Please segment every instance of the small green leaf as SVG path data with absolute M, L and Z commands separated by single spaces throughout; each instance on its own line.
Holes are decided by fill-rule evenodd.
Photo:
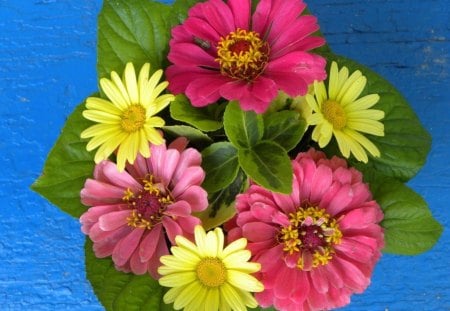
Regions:
M 370 181 L 370 186 L 375 199 L 382 208 L 384 213 L 384 219 L 381 224 L 385 229 L 385 240 L 386 244 L 384 252 L 407 255 L 414 255 L 419 254 L 428 250 L 436 243 L 442 232 L 442 227 L 433 217 L 426 203 L 421 196 L 404 184 L 397 180 L 379 175 L 379 173 L 365 174 Z
M 247 148 L 252 146 L 259 142 L 263 136 L 264 126 L 262 116 L 252 111 L 243 111 L 239 106 L 237 102 L 233 101 L 226 106 L 224 117 L 224 127 L 226 135 L 236 148 Z
M 209 206 L 204 212 L 194 214 L 202 220 L 202 225 L 207 231 L 222 224 L 233 217 L 236 212 L 234 206 L 235 199 L 238 194 L 243 192 L 247 187 L 247 180 L 245 175 L 240 169 L 237 175 L 233 182 L 226 187 L 217 192 L 208 194 Z
M 109 76 L 110 72 L 114 70 L 121 74 L 127 62 L 133 62 L 136 68 L 140 68 L 145 62 L 150 62 L 152 67 L 152 71 L 165 67 L 167 53 L 171 27 L 180 21 L 175 16 L 169 17 L 172 14 L 170 6 L 161 3 L 145 0 L 136 0 L 132 1 L 124 0 L 105 0 L 98 18 L 97 69 L 99 78 Z
M 207 135 L 201 131 L 195 128 L 189 126 L 181 125 L 174 125 L 172 126 L 165 126 L 162 128 L 164 132 L 168 134 L 169 136 L 178 137 L 182 136 L 185 137 L 191 142 L 195 144 L 200 144 L 205 143 L 209 144 L 212 143 L 212 139 Z
M 292 192 L 292 183 L 293 173 L 290 159 L 284 149 L 276 143 L 271 141 L 262 141 L 248 149 L 239 149 L 238 154 L 239 164 L 248 176 L 261 186 L 273 191 L 287 194 Z
M 424 164 L 431 146 L 431 138 L 428 132 L 422 125 L 416 115 L 402 95 L 386 80 L 371 70 L 353 61 L 346 58 L 334 55 L 327 55 L 329 61 L 335 60 L 340 67 L 345 66 L 349 68 L 350 73 L 359 70 L 367 77 L 367 85 L 360 97 L 369 94 L 378 94 L 380 98 L 379 102 L 372 108 L 385 111 L 385 118 L 381 120 L 385 128 L 385 136 L 382 137 L 364 134 L 380 149 L 381 157 L 377 158 L 370 157 L 368 165 L 361 164 L 357 164 L 359 169 L 363 170 L 372 168 L 386 175 L 405 181 L 411 179 L 420 169 Z
M 59 207 L 63 211 L 77 218 L 88 209 L 80 201 L 80 192 L 84 185 L 86 179 L 92 176 L 94 165 L 93 154 L 86 151 L 86 142 L 81 140 L 80 133 L 92 124 L 82 116 L 82 111 L 85 109 L 84 104 L 80 104 L 68 118 L 60 136 L 53 147 L 48 156 L 44 166 L 42 175 L 35 181 L 31 188 Z
M 264 131 L 263 140 L 270 140 L 276 142 L 281 146 L 287 151 L 289 151 L 295 147 L 300 141 L 306 129 L 306 123 L 303 119 L 299 118 L 299 114 L 294 111 L 289 111 L 285 110 L 285 111 L 274 112 L 264 116 Z
M 206 173 L 206 177 L 202 185 L 203 188 L 209 193 L 214 193 L 226 187 L 233 182 L 239 170 L 239 166 L 236 149 L 230 142 L 219 142 L 211 145 L 202 151 L 202 166 Z
M 186 19 L 188 10 L 194 5 L 200 1 L 198 0 L 175 0 L 172 6 L 172 16 L 175 16 L 175 19 L 179 21 L 179 23 L 181 23 Z
M 202 131 L 215 131 L 222 128 L 223 124 L 220 120 L 220 114 L 222 110 L 221 106 L 217 104 L 207 106 L 203 108 L 193 107 L 190 103 L 186 96 L 182 95 L 178 95 L 172 103 L 171 102 L 170 109 L 171 117 L 176 120 L 184 122 L 193 126 L 197 128 Z
M 121 311 L 125 310 L 129 311 L 152 310 L 172 310 L 171 305 L 166 308 L 160 308 L 164 303 L 162 299 L 164 292 L 164 288 L 160 286 L 158 282 L 150 277 L 148 274 L 142 275 L 136 275 L 129 273 L 124 273 L 116 270 L 111 258 L 100 259 L 96 257 L 92 249 L 92 243 L 87 237 L 85 245 L 86 265 L 86 275 L 90 282 L 97 297 L 107 311 Z

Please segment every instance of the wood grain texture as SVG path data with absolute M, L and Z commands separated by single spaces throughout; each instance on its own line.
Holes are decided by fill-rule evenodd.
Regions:
M 41 170 L 46 156 L 58 135 L 66 117 L 84 97 L 97 89 L 95 66 L 96 17 L 101 5 L 101 0 L 27 0 L 0 0 L 0 118 L 2 171 L 0 192 L 1 208 L 0 229 L 0 310 L 102 310 L 85 278 L 83 246 L 84 238 L 79 229 L 78 221 L 64 214 L 28 189 Z M 410 185 L 427 199 L 435 217 L 448 229 L 450 222 L 450 169 L 447 158 L 450 150 L 450 127 L 449 8 L 446 0 L 312 0 L 307 3 L 316 16 L 332 49 L 337 53 L 354 59 L 370 67 L 385 77 L 403 93 L 433 137 L 433 146 L 426 165 Z M 446 228 L 440 242 L 428 253 L 414 257 L 384 255 L 377 267 L 371 285 L 365 293 L 353 296 L 351 305 L 343 310 L 401 311 L 406 310 L 450 310 L 450 234 Z

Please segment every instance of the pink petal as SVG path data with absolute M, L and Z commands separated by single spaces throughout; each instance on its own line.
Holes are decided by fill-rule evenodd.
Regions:
M 321 164 L 317 169 L 313 178 L 311 187 L 310 202 L 318 203 L 322 197 L 329 189 L 332 183 L 332 172 L 330 168 Z
M 155 178 L 157 183 L 161 181 L 162 172 L 165 170 L 164 163 L 165 157 L 167 149 L 165 144 L 160 144 L 162 145 L 151 145 L 150 150 L 151 148 L 151 157 L 147 159 L 147 164 L 152 174 Z
M 210 25 L 217 31 L 219 35 L 224 37 L 236 29 L 234 23 L 234 19 L 231 11 L 229 7 L 223 1 L 219 0 L 210 0 L 210 1 L 203 3 L 201 7 L 203 15 L 207 20 Z
M 158 224 L 149 231 L 142 240 L 139 249 L 139 253 L 140 259 L 142 262 L 146 262 L 150 260 L 150 259 L 154 254 L 156 250 L 158 243 L 165 243 L 164 238 L 162 234 L 162 224 Z
M 198 167 L 190 167 L 185 170 L 185 174 L 181 177 L 181 179 L 177 181 L 173 189 L 172 190 L 172 194 L 175 199 L 178 199 L 183 193 L 185 191 L 191 186 L 194 185 L 199 185 L 203 182 L 205 175 L 205 173 L 202 168 L 197 166 Z
M 366 278 L 364 274 L 355 265 L 344 259 L 336 256 L 336 266 L 340 269 L 345 285 L 357 293 L 362 293 L 368 285 L 371 279 Z
M 195 80 L 191 80 L 187 86 L 185 92 L 186 96 L 191 100 L 191 104 L 195 107 L 203 107 L 215 102 L 219 99 L 221 94 L 219 92 L 223 85 L 229 81 L 229 78 L 220 74 L 216 72 L 214 75 L 210 75 L 207 77 L 195 77 Z
M 137 275 L 142 275 L 148 272 L 148 263 L 145 261 L 141 261 L 139 253 L 139 249 L 136 249 L 130 259 L 130 268 L 133 273 Z
M 168 255 L 169 251 L 166 242 L 162 242 L 164 243 L 158 243 L 157 246 L 154 256 L 151 257 L 148 263 L 148 269 L 149 273 L 154 279 L 158 280 L 160 276 L 157 271 L 158 267 L 161 266 L 160 260 L 159 260 L 161 256 Z
M 186 169 L 192 166 L 200 166 L 202 158 L 201 159 L 201 154 L 196 150 L 192 148 L 188 148 L 181 153 L 179 161 L 176 170 L 173 175 L 172 179 L 174 184 L 178 183 L 178 182 L 185 174 Z
M 297 19 L 305 8 L 307 6 L 301 1 L 291 1 L 275 0 L 274 2 L 273 0 L 269 18 L 270 23 L 266 29 L 266 31 L 270 30 L 270 32 L 267 36 L 270 43 L 276 40 L 276 38 L 281 37 L 287 32 L 289 31 L 291 27 L 297 26 L 296 31 L 299 34 L 291 39 L 291 41 L 301 36 L 301 30 L 306 26 L 302 25 L 298 26 L 296 22 Z M 276 48 L 272 50 L 276 53 Z
M 114 249 L 112 255 L 113 260 L 116 265 L 121 266 L 125 264 L 130 258 L 133 253 L 136 249 L 145 230 L 141 228 L 135 228 L 130 233 L 121 240 L 119 242 Z
M 184 93 L 187 88 L 192 82 L 198 79 L 204 80 L 215 79 L 225 79 L 215 70 L 210 70 L 202 68 L 195 66 L 180 66 L 172 65 L 166 69 L 165 73 L 169 82 L 168 90 L 175 94 Z M 213 102 L 219 98 L 220 96 L 217 91 L 217 94 L 211 94 L 212 97 L 202 101 L 209 102 L 203 104 L 206 105 Z M 192 96 L 196 97 L 194 93 L 188 98 L 192 99 Z M 219 68 L 217 63 L 217 67 L 214 67 L 218 70 Z M 198 90 L 201 92 L 201 85 Z M 217 98 L 213 99 L 215 95 Z
M 126 165 L 126 170 L 136 179 L 143 178 L 141 177 L 146 176 L 149 171 L 149 169 L 147 165 L 147 160 L 142 155 L 138 154 L 133 164 L 132 165 L 128 163 Z
M 298 206 L 295 205 L 290 195 L 283 194 L 277 193 L 272 193 L 273 198 L 276 204 L 279 208 L 281 210 L 286 214 L 288 215 L 290 213 L 294 212 Z
M 202 224 L 199 218 L 193 216 L 189 216 L 189 217 L 178 218 L 177 221 L 179 225 L 182 229 L 184 233 L 185 238 L 192 240 L 193 235 L 195 226 Z
M 258 242 L 262 241 L 271 240 L 275 238 L 278 232 L 278 228 L 275 227 L 268 224 L 263 223 L 259 222 L 254 222 L 250 223 L 246 223 L 246 224 L 242 226 L 243 234 L 247 239 L 248 240 L 252 242 Z
M 344 256 L 350 259 L 360 262 L 365 263 L 370 262 L 374 255 L 374 251 L 377 250 L 377 245 L 373 245 L 373 248 L 365 244 L 359 242 L 353 239 L 343 238 L 339 244 L 334 246 L 335 250 L 342 254 Z
M 106 177 L 110 180 L 110 183 L 124 189 L 130 188 L 134 193 L 142 189 L 141 184 L 129 174 L 125 171 L 119 172 L 116 165 L 111 162 L 106 162 L 103 168 L 103 172 Z
M 190 43 L 178 43 L 172 46 L 169 56 L 170 61 L 178 66 L 193 66 L 193 65 L 213 68 L 217 66 L 217 63 L 211 55 L 197 44 L 195 44 L 192 38 Z
M 125 189 L 109 184 L 95 180 L 91 179 L 87 179 L 83 188 L 80 193 L 81 201 L 83 204 L 88 206 L 103 205 L 118 203 L 122 203 L 122 198 L 124 194 Z
M 199 212 L 205 210 L 208 206 L 207 192 L 201 187 L 199 186 L 194 185 L 187 188 L 178 198 L 180 200 L 186 201 L 190 206 L 193 212 Z
M 120 211 L 112 212 L 101 216 L 99 219 L 99 226 L 101 230 L 106 231 L 111 231 L 116 229 L 122 226 L 127 224 L 127 217 L 129 217 L 132 211 L 128 210 L 122 210 Z
M 273 267 L 283 255 L 283 245 L 280 244 L 274 247 L 273 247 L 262 253 L 261 254 L 257 259 L 258 262 L 261 263 L 261 272 L 265 272 L 271 270 Z
M 302 303 L 309 295 L 310 291 L 310 287 L 311 287 L 306 273 L 302 271 L 298 271 L 300 272 L 297 272 L 297 276 L 296 283 L 290 296 L 291 299 L 298 304 Z
M 167 236 L 173 245 L 174 243 L 175 245 L 175 237 L 178 235 L 183 235 L 183 231 L 179 224 L 173 220 L 169 217 L 165 217 L 162 219 L 162 223 L 166 232 Z
M 256 7 L 255 11 L 252 17 L 252 29 L 258 33 L 263 37 L 267 35 L 266 32 L 270 24 L 271 20 L 269 19 L 272 6 L 272 0 L 261 0 Z
M 342 185 L 342 186 L 336 193 L 329 203 L 328 206 L 325 207 L 328 213 L 329 213 L 333 216 L 339 214 L 343 209 L 344 211 L 347 207 L 349 203 L 350 204 L 353 198 L 353 191 L 350 185 L 346 184 L 348 185 Z
M 326 276 L 326 272 L 323 270 L 321 266 L 320 266 L 311 270 L 310 275 L 311 279 L 311 283 L 314 287 L 317 292 L 324 294 L 328 292 L 329 285 L 328 280 Z
M 181 153 L 182 152 L 185 150 L 189 142 L 187 138 L 185 137 L 179 136 L 181 137 L 178 137 L 169 144 L 168 149 L 174 149 Z
M 122 239 L 132 231 L 132 227 L 125 226 L 117 230 L 113 231 L 105 232 L 97 229 L 98 226 L 94 226 L 92 232 L 90 237 L 94 242 L 93 249 L 97 258 L 103 258 L 112 255 L 114 249 L 118 242 Z M 93 235 L 95 230 L 95 238 Z
M 274 293 L 277 298 L 279 298 L 284 299 L 289 297 L 294 287 L 293 284 L 296 284 L 297 274 L 295 270 L 285 267 L 280 267 L 280 270 L 277 277 L 276 282 L 274 289 Z
M 163 166 L 165 168 L 159 172 L 161 173 L 158 175 L 163 183 L 166 187 L 170 184 L 171 180 L 177 166 L 180 156 L 180 152 L 174 149 L 168 149 L 165 154 Z
M 185 201 L 177 201 L 177 202 L 170 204 L 166 209 L 165 214 L 169 216 L 181 217 L 185 217 L 190 216 L 191 212 L 191 206 Z
M 332 286 L 328 288 L 333 288 L 333 287 L 337 288 L 341 288 L 344 286 L 344 282 L 342 278 L 341 273 L 341 271 L 336 267 L 335 260 L 333 259 L 326 265 L 322 266 L 323 270 L 324 269 L 329 282 Z M 345 272 L 343 271 L 342 271 L 343 274 Z
M 185 30 L 189 33 L 189 37 L 187 42 L 193 42 L 193 38 L 194 36 L 198 38 L 206 41 L 211 44 L 211 49 L 210 47 L 211 52 L 215 52 L 215 48 L 213 47 L 220 39 L 221 35 L 219 35 L 217 31 L 208 23 L 204 19 L 196 17 L 191 17 L 186 19 L 184 23 Z M 173 34 L 172 37 L 175 38 L 179 38 Z M 216 67 L 217 63 L 213 66 Z M 172 52 L 172 44 L 171 46 L 171 50 Z
M 364 228 L 369 224 L 378 222 L 378 217 L 381 212 L 379 209 L 367 207 L 368 208 L 360 208 L 352 210 L 344 215 L 342 219 L 339 222 L 339 227 L 344 230 L 351 228 L 357 228 L 355 229 Z

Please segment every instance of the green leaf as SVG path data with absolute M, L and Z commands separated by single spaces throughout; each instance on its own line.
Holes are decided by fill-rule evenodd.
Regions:
M 156 2 L 145 0 L 105 0 L 98 19 L 97 69 L 99 78 L 109 76 L 110 72 L 114 70 L 121 74 L 127 62 L 133 62 L 136 68 L 140 68 L 145 62 L 150 62 L 153 70 L 165 67 L 166 58 L 168 50 L 168 44 L 170 37 L 170 30 L 173 25 L 179 22 L 175 15 L 171 17 L 172 12 L 170 6 Z
M 177 0 L 173 3 L 172 10 L 172 16 L 181 23 L 186 19 L 187 15 L 187 11 L 194 5 L 199 2 L 201 1 L 197 0 Z
M 92 123 L 84 118 L 81 113 L 85 109 L 84 104 L 80 104 L 68 118 L 60 136 L 53 147 L 48 156 L 44 166 L 42 175 L 34 182 L 31 188 L 59 207 L 63 211 L 75 217 L 79 217 L 88 208 L 80 203 L 80 192 L 84 185 L 86 179 L 92 176 L 94 165 L 93 154 L 86 151 L 86 142 L 81 140 L 80 133 L 92 124 Z
M 228 103 L 224 113 L 224 127 L 226 135 L 233 145 L 238 148 L 247 148 L 253 146 L 263 138 L 264 125 L 262 115 L 256 113 L 252 111 L 243 111 L 239 106 L 237 102 L 233 101 Z
M 237 175 L 233 182 L 225 188 L 217 192 L 208 194 L 209 207 L 205 211 L 194 214 L 202 220 L 202 225 L 207 231 L 222 224 L 233 217 L 236 212 L 234 206 L 236 195 L 243 192 L 247 187 L 247 180 L 245 175 L 240 169 Z
M 202 185 L 203 188 L 209 193 L 216 192 L 226 187 L 233 182 L 237 175 L 239 167 L 236 148 L 229 142 L 219 142 L 211 145 L 202 151 L 202 166 L 206 173 L 206 177 Z
M 223 108 L 219 104 L 210 105 L 206 107 L 202 108 L 194 107 L 190 104 L 189 100 L 183 95 L 178 95 L 172 103 L 171 102 L 170 109 L 171 117 L 176 120 L 184 122 L 193 126 L 197 128 L 202 131 L 215 131 L 219 129 L 223 126 L 220 120 L 220 114 Z
M 125 310 L 129 311 L 152 310 L 172 310 L 171 306 L 166 306 L 162 300 L 164 289 L 160 286 L 158 282 L 151 278 L 148 274 L 144 275 L 136 275 L 129 273 L 124 273 L 116 270 L 110 257 L 102 259 L 96 258 L 92 248 L 92 242 L 86 238 L 85 248 L 86 262 L 86 275 L 90 282 L 97 297 L 107 311 L 120 311 Z
M 429 250 L 438 240 L 442 232 L 442 227 L 433 217 L 426 203 L 421 196 L 404 184 L 397 180 L 379 175 L 378 173 L 372 173 L 364 176 L 369 179 L 371 189 L 375 199 L 382 208 L 384 213 L 384 219 L 381 224 L 385 229 L 385 240 L 386 244 L 384 252 L 407 255 L 415 255 Z
M 263 140 L 270 140 L 276 142 L 281 146 L 287 151 L 289 151 L 295 147 L 300 141 L 306 129 L 306 123 L 303 119 L 299 118 L 299 114 L 294 111 L 289 111 L 285 110 L 285 111 L 274 112 L 264 116 L 264 131 Z
M 361 96 L 374 93 L 379 94 L 380 100 L 373 108 L 385 111 L 385 118 L 381 121 L 385 127 L 385 136 L 381 137 L 365 134 L 379 149 L 381 153 L 381 158 L 370 158 L 368 165 L 357 164 L 363 170 L 370 168 L 374 169 L 388 176 L 394 177 L 403 181 L 411 179 L 421 168 L 424 164 L 431 146 L 431 137 L 421 123 L 403 96 L 387 81 L 371 70 L 355 62 L 345 58 L 333 55 L 328 56 L 330 63 L 333 59 L 338 62 L 339 68 L 345 66 L 349 68 L 350 73 L 359 70 L 367 77 L 367 85 Z
M 262 141 L 248 149 L 238 149 L 238 159 L 242 168 L 248 176 L 260 185 L 270 190 L 287 194 L 292 192 L 292 183 L 293 173 L 290 159 L 284 149 L 276 143 L 271 141 Z
M 201 131 L 195 128 L 189 126 L 181 125 L 175 125 L 171 126 L 166 126 L 162 127 L 163 131 L 169 135 L 170 136 L 177 137 L 182 136 L 187 138 L 191 143 L 198 144 L 206 143 L 209 144 L 213 142 L 211 138 L 207 135 Z

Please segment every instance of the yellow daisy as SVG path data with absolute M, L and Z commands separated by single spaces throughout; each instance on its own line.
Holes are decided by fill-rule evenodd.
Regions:
M 250 251 L 245 249 L 248 241 L 244 238 L 238 239 L 224 248 L 224 236 L 221 228 L 216 228 L 208 233 L 200 226 L 195 226 L 195 244 L 180 235 L 176 237 L 177 246 L 171 248 L 172 255 L 161 256 L 160 261 L 164 264 L 157 270 L 162 276 L 158 282 L 163 286 L 172 287 L 163 297 L 165 304 L 174 303 L 174 309 L 179 311 L 182 307 L 186 311 L 245 310 L 249 307 L 254 309 L 258 305 L 251 292 L 260 292 L 264 289 L 263 284 L 250 274 L 260 270 L 260 263 L 247 262 L 251 256 Z
M 96 97 L 89 97 L 86 101 L 86 109 L 82 112 L 85 118 L 98 123 L 88 128 L 81 133 L 81 138 L 90 138 L 86 148 L 89 152 L 99 146 L 94 159 L 96 163 L 106 159 L 118 148 L 117 155 L 117 167 L 121 172 L 125 167 L 126 160 L 133 165 L 138 153 L 145 157 L 150 157 L 149 142 L 155 145 L 163 144 L 163 139 L 161 135 L 155 128 L 164 126 L 165 123 L 163 119 L 155 115 L 173 101 L 174 96 L 170 94 L 159 95 L 169 84 L 165 81 L 159 84 L 163 71 L 158 69 L 149 79 L 150 64 L 144 64 L 137 79 L 133 63 L 127 63 L 122 80 L 115 71 L 111 72 L 111 79 L 104 78 L 100 79 L 100 85 L 109 100 Z
M 365 87 L 367 82 L 366 77 L 358 70 L 349 76 L 348 68 L 344 66 L 340 71 L 335 61 L 331 66 L 328 87 L 328 94 L 323 82 L 314 82 L 314 95 L 306 94 L 306 101 L 312 109 L 313 113 L 307 119 L 308 125 L 315 125 L 312 135 L 312 139 L 318 143 L 320 147 L 325 147 L 334 135 L 342 155 L 347 158 L 352 154 L 359 161 L 367 163 L 368 159 L 366 149 L 373 157 L 380 157 L 380 150 L 365 136 L 362 133 L 378 136 L 384 136 L 384 125 L 378 121 L 384 118 L 384 111 L 373 109 L 369 109 L 379 101 L 379 94 L 371 94 L 358 98 Z

